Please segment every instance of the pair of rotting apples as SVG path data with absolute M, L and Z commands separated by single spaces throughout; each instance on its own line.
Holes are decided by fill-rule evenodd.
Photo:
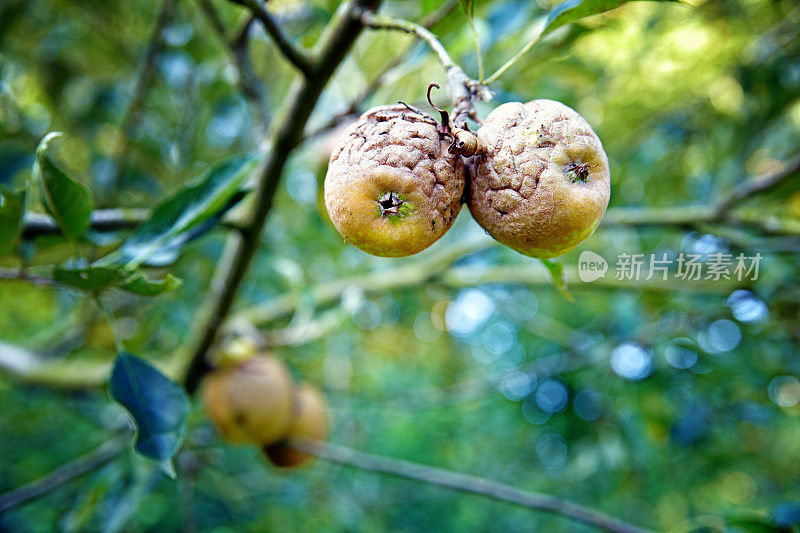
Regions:
M 449 230 L 464 201 L 480 226 L 501 243 L 525 255 L 548 259 L 567 253 L 592 234 L 606 211 L 610 195 L 609 163 L 600 141 L 588 123 L 573 109 L 553 100 L 534 100 L 527 103 L 505 103 L 491 112 L 476 133 L 452 124 L 447 113 L 434 105 L 429 97 L 432 84 L 428 89 L 428 101 L 441 115 L 441 123 L 425 112 L 402 103 L 370 109 L 345 131 L 331 158 L 325 181 L 325 203 L 332 222 L 347 242 L 370 254 L 387 257 L 405 257 L 426 249 Z
M 271 354 L 259 353 L 254 344 L 242 339 L 236 339 L 220 351 L 217 368 L 206 376 L 201 384 L 200 393 L 207 415 L 226 441 L 237 444 L 254 444 L 261 448 L 274 465 L 284 467 L 292 467 L 308 461 L 311 456 L 293 446 L 291 440 L 304 439 L 325 440 L 328 430 L 325 399 L 319 389 L 307 383 L 294 383 L 289 369 L 283 360 Z

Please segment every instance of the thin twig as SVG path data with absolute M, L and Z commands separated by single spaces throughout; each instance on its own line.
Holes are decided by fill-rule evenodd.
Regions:
M 556 496 L 527 491 L 491 480 L 399 459 L 363 452 L 342 446 L 319 441 L 303 440 L 291 442 L 295 448 L 325 460 L 364 470 L 416 480 L 462 492 L 474 494 L 532 509 L 551 513 L 575 520 L 603 530 L 618 533 L 643 533 L 650 531 L 628 523 L 602 512 Z
M 366 295 L 384 294 L 388 291 L 420 286 L 433 281 L 451 289 L 472 287 L 488 283 L 515 283 L 531 287 L 552 287 L 551 275 L 539 263 L 529 261 L 521 264 L 486 267 L 482 266 L 450 266 L 458 259 L 470 253 L 478 252 L 498 245 L 487 237 L 484 241 L 468 243 L 458 250 L 447 248 L 442 256 L 435 256 L 429 261 L 417 261 L 405 264 L 389 270 L 380 270 L 328 281 L 304 289 L 303 298 L 317 307 L 328 306 L 338 301 L 347 290 L 360 289 Z M 570 290 L 625 290 L 659 292 L 676 292 L 690 294 L 726 294 L 735 289 L 751 285 L 747 280 L 696 281 L 675 279 L 662 280 L 657 278 L 633 282 L 615 279 L 609 275 L 589 283 L 575 283 L 570 286 Z M 293 291 L 271 299 L 265 303 L 238 311 L 230 318 L 232 325 L 241 321 L 258 325 L 262 325 L 292 314 L 301 302 L 301 296 Z M 567 279 L 578 280 L 577 271 L 573 268 L 566 268 Z
M 733 189 L 713 206 L 683 206 L 636 208 L 619 207 L 610 209 L 604 217 L 600 229 L 619 226 L 650 227 L 676 226 L 689 228 L 708 223 L 723 222 L 752 227 L 764 232 L 788 235 L 800 235 L 800 223 L 795 219 L 765 213 L 761 210 L 755 211 L 736 208 L 742 203 L 756 196 L 765 194 L 798 175 L 800 171 L 800 157 L 796 156 L 780 164 L 777 169 L 748 179 Z M 134 228 L 149 217 L 150 211 L 146 209 L 115 208 L 94 210 L 91 215 L 90 229 L 94 231 L 105 232 Z M 40 236 L 57 235 L 62 233 L 53 218 L 46 214 L 26 213 L 23 225 L 23 239 L 30 240 Z M 222 226 L 239 229 L 236 225 L 224 221 Z
M 450 289 L 473 287 L 488 283 L 513 283 L 535 288 L 548 288 L 553 286 L 549 273 L 538 264 L 502 265 L 487 268 L 479 266 L 441 267 L 433 272 L 418 262 L 412 265 L 322 283 L 309 287 L 303 302 L 316 308 L 334 304 L 347 289 L 362 290 L 365 295 L 384 294 L 388 291 L 423 285 L 426 281 L 434 281 Z M 0 370 L 7 372 L 20 381 L 56 388 L 81 389 L 104 385 L 112 366 L 109 362 L 85 361 L 46 360 L 35 354 L 0 341 Z M 694 281 L 675 279 L 664 280 L 657 278 L 632 282 L 605 277 L 589 283 L 572 283 L 571 291 L 606 291 L 669 292 L 688 295 L 693 294 L 704 297 L 708 294 L 727 295 L 736 289 L 752 287 L 752 280 L 702 280 Z M 242 333 L 244 326 L 262 325 L 290 315 L 300 306 L 301 298 L 297 293 L 285 293 L 262 305 L 244 309 L 230 316 L 227 322 L 226 332 Z M 337 325 L 336 320 L 342 315 L 335 309 L 308 324 L 308 336 L 302 336 L 302 325 L 297 328 L 291 326 L 268 335 L 266 340 L 268 345 L 299 344 L 314 340 L 318 335 Z M 179 379 L 187 374 L 185 354 L 178 353 L 161 365 L 165 375 Z M 555 321 L 550 320 L 540 331 L 553 335 Z M 568 268 L 568 279 L 577 280 L 577 271 Z M 199 379 L 208 368 L 203 365 L 196 379 Z M 228 265 L 229 261 L 221 260 L 221 266 Z
M 126 449 L 126 439 L 120 435 L 107 441 L 94 450 L 72 461 L 62 465 L 43 477 L 32 481 L 0 496 L 0 513 L 43 495 L 76 478 L 107 463 Z
M 795 157 L 779 165 L 779 169 L 770 171 L 749 179 L 735 187 L 716 204 L 715 211 L 716 218 L 720 219 L 734 206 L 745 200 L 774 189 L 800 171 L 800 155 Z
M 408 46 L 402 53 L 397 55 L 382 68 L 368 85 L 354 98 L 350 102 L 344 110 L 334 115 L 325 123 L 304 134 L 304 139 L 311 139 L 338 126 L 344 120 L 357 114 L 360 105 L 376 91 L 385 85 L 390 73 L 405 62 L 416 42 Z M 458 6 L 460 0 L 449 0 L 423 19 L 421 24 L 425 29 L 430 29 L 441 21 Z
M 487 86 L 494 82 L 511 67 L 535 45 L 541 40 L 544 31 L 546 27 L 544 21 L 541 21 L 539 27 L 538 27 L 534 36 L 523 48 L 484 81 Z
M 267 126 L 269 114 L 266 106 L 264 85 L 256 75 L 248 53 L 247 40 L 255 15 L 251 15 L 232 40 L 227 37 L 225 27 L 217 11 L 209 0 L 197 0 L 208 21 L 220 40 L 224 43 L 230 54 L 238 73 L 238 83 L 241 91 L 257 115 L 257 121 L 260 130 L 265 131 Z
M 251 14 L 231 41 L 231 49 L 239 65 L 241 75 L 240 84 L 246 97 L 250 95 L 251 102 L 259 110 L 261 131 L 260 135 L 266 135 L 271 115 L 267 105 L 266 96 L 267 91 L 263 82 L 258 76 L 252 63 L 248 46 L 248 36 L 256 18 Z
M 313 67 L 312 59 L 309 53 L 304 49 L 291 42 L 282 31 L 272 16 L 258 0 L 230 0 L 233 2 L 248 8 L 252 13 L 263 25 L 266 31 L 272 38 L 277 47 L 288 61 L 307 77 L 311 75 Z
M 491 100 L 492 94 L 485 85 L 467 76 L 463 69 L 454 62 L 452 58 L 436 36 L 424 26 L 410 21 L 377 16 L 370 12 L 363 12 L 360 17 L 364 25 L 374 29 L 391 30 L 397 30 L 416 35 L 427 42 L 437 56 L 445 71 L 446 84 L 448 95 L 454 107 L 453 114 L 453 121 L 458 125 L 463 125 L 467 116 L 479 122 L 473 106 L 475 100 Z
M 343 4 L 321 38 L 312 68 L 313 75 L 300 79 L 293 84 L 282 113 L 283 122 L 277 126 L 272 137 L 271 149 L 258 179 L 250 221 L 232 245 L 228 261 L 218 263 L 217 270 L 222 280 L 218 287 L 213 287 L 196 320 L 196 342 L 193 347 L 184 383 L 189 392 L 193 392 L 209 367 L 205 355 L 216 339 L 217 333 L 229 312 L 260 243 L 264 225 L 272 206 L 275 193 L 285 165 L 291 153 L 301 141 L 304 127 L 322 91 L 360 33 L 364 25 L 353 15 L 355 9 L 375 9 L 381 0 L 359 0 L 355 2 Z
M 10 374 L 18 381 L 56 389 L 79 390 L 106 386 L 112 367 L 112 361 L 88 360 L 80 360 L 65 358 L 46 358 L 25 349 L 0 341 L 0 371 Z M 178 362 L 174 356 L 159 365 L 160 370 L 172 380 L 180 375 Z
M 90 227 L 91 231 L 102 233 L 122 230 L 133 229 L 150 217 L 152 211 L 142 208 L 113 208 L 111 209 L 98 209 L 91 212 Z M 30 240 L 43 236 L 60 235 L 61 231 L 53 218 L 48 215 L 39 213 L 25 213 L 23 228 L 23 239 Z M 224 218 L 220 224 L 223 228 L 238 230 L 240 226 L 233 220 Z
M 438 24 L 458 6 L 461 0 L 448 0 L 440 5 L 437 9 L 425 16 L 421 23 L 423 27 L 429 29 Z
M 134 134 L 138 121 L 141 108 L 144 104 L 146 92 L 151 83 L 155 70 L 157 60 L 164 43 L 163 33 L 165 28 L 173 18 L 176 0 L 162 0 L 145 54 L 139 72 L 133 94 L 121 121 L 121 130 L 123 134 L 123 145 L 120 150 L 120 156 L 113 180 L 115 190 L 119 188 L 120 180 L 124 174 L 128 165 L 130 145 L 130 137 Z
M 115 318 L 113 312 L 107 304 L 102 298 L 100 294 L 95 294 L 95 300 L 98 307 L 105 317 L 113 336 L 118 355 L 124 352 L 124 343 Z
M 456 64 L 439 40 L 429 29 L 422 25 L 409 21 L 379 16 L 369 11 L 365 11 L 359 15 L 364 26 L 375 29 L 392 30 L 399 30 L 403 32 L 413 34 L 427 42 L 430 47 L 436 54 L 440 62 L 445 69 L 456 66 Z
M 102 209 L 94 210 L 91 214 L 90 225 L 91 231 L 106 232 L 133 228 L 148 218 L 151 213 L 148 209 L 113 208 L 115 209 Z M 23 228 L 23 239 L 31 240 L 41 236 L 61 234 L 61 230 L 51 216 L 38 213 L 25 213 Z
M 472 15 L 465 5 L 464 12 L 473 35 L 474 44 L 478 69 L 478 80 L 483 84 L 484 76 L 484 69 L 482 53 L 479 35 Z M 475 3 L 473 2 L 470 4 L 474 10 Z
M 23 281 L 42 286 L 52 286 L 56 284 L 55 280 L 47 277 L 28 274 L 28 273 L 15 270 L 0 269 L 0 280 L 12 280 Z

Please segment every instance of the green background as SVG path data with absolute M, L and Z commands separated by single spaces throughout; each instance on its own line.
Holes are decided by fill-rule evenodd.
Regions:
M 311 287 L 382 271 L 389 280 L 397 268 L 420 269 L 450 247 L 484 236 L 465 208 L 447 236 L 414 259 L 376 259 L 344 244 L 329 222 L 320 197 L 333 135 L 326 131 L 303 144 L 288 164 L 257 255 L 233 313 L 293 295 L 295 312 L 260 325 L 284 345 L 274 348 L 299 378 L 325 388 L 333 428 L 331 442 L 483 477 L 577 501 L 642 526 L 660 530 L 757 531 L 800 523 L 800 342 L 800 238 L 731 224 L 640 227 L 603 224 L 589 240 L 563 258 L 575 303 L 569 303 L 553 288 L 541 263 L 493 245 L 458 258 L 456 266 L 498 281 L 483 283 L 446 274 L 387 291 L 354 285 L 332 303 L 314 306 Z M 689 5 L 637 2 L 555 31 L 494 83 L 495 99 L 478 107 L 481 116 L 503 102 L 547 98 L 562 101 L 587 118 L 605 145 L 612 172 L 611 208 L 709 206 L 746 178 L 769 171 L 797 153 L 800 140 L 800 12 L 793 1 L 709 1 Z M 37 143 L 49 130 L 66 132 L 58 161 L 93 190 L 98 207 L 149 207 L 221 158 L 258 149 L 258 116 L 241 95 L 230 55 L 195 2 L 178 2 L 141 104 L 124 122 L 159 6 L 150 0 L 120 2 L 3 0 L 0 4 L 0 184 L 16 189 L 28 179 Z M 486 499 L 320 461 L 297 471 L 277 471 L 253 448 L 223 444 L 198 409 L 191 415 L 174 482 L 133 451 L 25 505 L 0 514 L 0 529 L 15 531 L 310 531 L 579 531 L 588 526 Z M 47 387 L 0 372 L 0 495 L 91 450 L 128 425 L 127 417 L 102 388 Z M 114 359 L 114 340 L 101 312 L 75 292 L 0 279 L 0 339 L 74 368 Z M 118 292 L 108 294 L 128 350 L 159 364 L 184 344 L 226 238 L 221 228 L 191 243 L 170 270 L 185 281 L 180 289 L 150 300 Z M 762 253 L 757 281 L 690 282 L 581 284 L 573 274 L 582 250 L 594 250 L 614 265 L 618 253 Z M 398 32 L 367 31 L 321 97 L 308 128 L 313 129 L 343 110 L 414 39 Z M 479 1 L 474 19 L 487 73 L 497 69 L 529 39 L 535 22 L 552 4 L 521 1 Z M 443 70 L 422 42 L 358 109 L 402 100 L 422 108 L 428 82 L 444 83 Z M 272 118 L 294 73 L 256 23 L 249 50 Z M 275 1 L 270 7 L 290 37 L 311 46 L 336 7 L 334 2 Z M 473 32 L 458 7 L 433 30 L 468 75 L 478 77 Z M 745 206 L 759 217 L 800 220 L 800 188 L 795 180 Z M 62 262 L 71 252 L 64 240 L 49 236 L 25 247 L 34 266 Z M 383 12 L 418 22 L 439 3 L 431 1 L 395 1 L 384 5 Z M 230 36 L 244 19 L 243 8 L 215 1 Z M 97 258 L 122 235 L 92 235 L 83 252 Z M 502 272 L 530 273 L 533 283 L 503 280 Z M 13 269 L 18 260 L 7 256 L 0 266 Z M 318 336 L 301 328 L 321 326 Z

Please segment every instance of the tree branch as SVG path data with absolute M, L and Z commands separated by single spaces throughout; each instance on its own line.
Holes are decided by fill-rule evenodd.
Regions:
M 133 228 L 147 219 L 151 213 L 149 209 L 118 208 L 114 209 L 102 209 L 94 210 L 91 214 L 90 227 L 92 231 L 107 232 Z M 54 235 L 60 235 L 61 231 L 53 218 L 46 214 L 32 213 L 25 213 L 22 237 L 26 240 L 31 240 L 41 236 Z
M 67 362 L 63 359 L 44 359 L 33 353 L 13 345 L 0 341 L 0 371 L 10 374 L 20 381 L 54 388 L 77 389 L 89 388 L 101 385 L 107 381 L 111 368 L 111 364 L 106 362 L 88 361 L 73 361 Z
M 121 178 L 124 174 L 128 164 L 130 144 L 129 137 L 134 133 L 138 120 L 139 111 L 144 104 L 146 91 L 151 82 L 156 65 L 156 61 L 164 43 L 163 30 L 173 18 L 176 0 L 162 0 L 145 54 L 131 99 L 121 121 L 121 130 L 123 134 L 123 145 L 120 151 L 120 159 L 113 179 L 114 189 L 118 189 Z
M 108 462 L 121 453 L 126 449 L 126 439 L 120 436 L 107 441 L 94 450 L 72 461 L 60 466 L 48 474 L 0 496 L 0 513 L 36 498 Z
M 56 284 L 54 280 L 50 278 L 42 276 L 32 275 L 22 271 L 14 270 L 0 269 L 0 280 L 12 280 L 25 281 L 35 285 L 46 286 L 52 286 Z
M 251 15 L 237 35 L 232 40 L 227 37 L 225 27 L 219 15 L 210 0 L 197 0 L 206 17 L 220 40 L 225 44 L 230 53 L 231 57 L 239 75 L 238 83 L 241 91 L 257 115 L 257 121 L 259 125 L 259 130 L 266 130 L 269 114 L 266 107 L 264 86 L 256 75 L 249 57 L 247 45 L 247 38 L 255 15 Z
M 661 227 L 702 228 L 709 224 L 726 224 L 750 227 L 766 234 L 774 234 L 800 236 L 800 221 L 795 218 L 787 217 L 765 213 L 763 209 L 738 209 L 731 211 L 723 211 L 721 215 L 717 213 L 717 208 L 713 206 L 675 206 L 660 208 L 612 208 L 605 215 L 598 230 L 627 226 L 632 227 Z
M 800 156 L 796 156 L 779 165 L 777 169 L 748 179 L 733 189 L 712 206 L 683 206 L 636 208 L 620 207 L 609 209 L 604 217 L 599 229 L 621 226 L 650 227 L 676 226 L 690 228 L 703 224 L 724 222 L 755 227 L 767 233 L 791 235 L 800 235 L 800 222 L 795 219 L 765 213 L 763 209 L 748 210 L 736 209 L 738 205 L 750 199 L 771 191 L 798 175 L 800 171 Z M 97 209 L 91 213 L 91 230 L 101 232 L 133 228 L 149 217 L 149 210 L 130 208 Z M 24 221 L 23 238 L 29 240 L 39 236 L 61 234 L 58 226 L 49 215 L 35 213 L 26 213 Z
M 380 0 L 359 0 L 352 3 L 343 4 L 321 38 L 309 76 L 294 83 L 280 116 L 284 118 L 272 135 L 271 149 L 260 175 L 253 202 L 253 212 L 247 225 L 235 239 L 227 256 L 228 260 L 219 262 L 217 269 L 222 282 L 211 288 L 211 293 L 198 315 L 196 336 L 190 338 L 198 339 L 191 352 L 191 357 L 184 382 L 188 392 L 193 392 L 197 387 L 201 378 L 209 368 L 205 355 L 213 344 L 220 326 L 228 314 L 261 240 L 264 224 L 271 209 L 274 197 L 285 164 L 294 148 L 300 143 L 304 127 L 323 89 L 364 27 L 354 15 L 356 9 L 376 8 Z
M 531 492 L 483 478 L 403 460 L 359 451 L 330 443 L 308 440 L 292 441 L 292 445 L 299 450 L 316 456 L 322 459 L 360 469 L 424 482 L 462 492 L 479 495 L 531 509 L 548 512 L 587 524 L 603 530 L 618 533 L 645 533 L 649 531 L 623 521 L 604 513 L 561 498 L 541 493 Z
M 360 105 L 377 90 L 384 85 L 390 72 L 405 62 L 410 52 L 413 48 L 413 44 L 407 47 L 403 52 L 387 63 L 366 87 L 349 104 L 344 110 L 334 115 L 325 123 L 304 134 L 304 139 L 313 138 L 336 127 L 346 118 L 357 114 Z M 460 0 L 449 0 L 427 16 L 422 22 L 423 27 L 430 29 L 441 21 L 458 6 Z
M 426 41 L 431 48 L 436 54 L 442 66 L 446 69 L 457 66 L 447 51 L 438 39 L 429 29 L 422 25 L 409 21 L 379 16 L 369 11 L 363 11 L 359 16 L 364 26 L 375 29 L 392 30 L 398 30 L 407 33 L 413 34 Z
M 620 207 L 611 209 L 606 213 L 598 230 L 621 227 L 674 227 L 693 228 L 706 224 L 717 222 L 753 227 L 765 233 L 795 236 L 800 234 L 800 223 L 797 219 L 764 213 L 761 209 L 746 210 L 740 209 L 727 212 L 720 221 L 714 208 L 706 206 L 676 206 L 663 208 L 632 208 Z M 151 210 L 140 208 L 113 208 L 92 211 L 90 229 L 96 232 L 107 232 L 132 229 L 149 218 Z M 60 235 L 61 231 L 50 215 L 36 213 L 27 213 L 24 218 L 23 237 L 27 241 L 43 236 Z M 230 229 L 241 229 L 238 225 L 224 219 L 220 226 Z
M 335 304 L 347 289 L 361 290 L 366 295 L 375 295 L 434 282 L 450 289 L 473 287 L 489 283 L 513 283 L 535 288 L 551 288 L 552 280 L 548 271 L 536 262 L 489 267 L 475 266 L 451 267 L 452 263 L 464 255 L 498 245 L 487 237 L 481 241 L 456 245 L 446 248 L 443 253 L 422 261 L 415 261 L 393 269 L 366 273 L 310 286 L 303 296 L 295 292 L 286 292 L 264 304 L 243 309 L 227 318 L 225 333 L 243 334 L 254 326 L 261 326 L 292 315 L 302 303 L 314 309 Z M 0 341 L 0 369 L 24 382 L 57 388 L 78 389 L 100 386 L 105 383 L 111 368 L 111 362 L 50 360 Z M 736 289 L 752 287 L 752 281 L 656 279 L 631 282 L 605 277 L 589 283 L 575 282 L 570 287 L 570 291 L 633 291 L 672 292 L 703 295 L 711 294 L 726 295 Z M 346 317 L 337 307 L 306 322 L 275 330 L 266 336 L 267 346 L 297 345 L 315 340 L 341 324 Z M 179 379 L 186 376 L 186 353 L 176 352 L 172 357 L 158 361 L 159 368 L 169 377 Z M 231 259 L 220 259 L 219 273 L 228 274 L 223 268 L 233 263 L 240 248 L 230 248 Z M 204 355 L 199 359 L 197 381 L 208 370 Z M 226 286 L 222 284 L 212 284 L 212 293 L 218 295 Z M 567 276 L 572 280 L 578 280 L 577 271 L 568 267 Z M 189 337 L 203 336 L 198 347 L 210 342 L 201 331 Z M 543 330 L 552 331 L 553 320 Z M 216 327 L 215 332 L 221 328 L 221 321 Z
M 780 168 L 749 179 L 735 187 L 716 204 L 715 209 L 715 214 L 718 219 L 722 219 L 731 208 L 745 200 L 774 189 L 796 174 L 800 169 L 800 156 L 795 156 L 789 160 L 780 164 Z
M 151 210 L 143 208 L 114 208 L 110 209 L 98 209 L 91 212 L 90 225 L 90 230 L 101 233 L 133 229 L 150 217 Z M 62 235 L 61 230 L 52 217 L 48 215 L 39 213 L 26 213 L 24 217 L 22 237 L 26 240 L 32 240 L 43 236 Z M 239 230 L 240 227 L 235 220 L 224 217 L 218 225 L 226 229 Z
M 480 119 L 475 112 L 473 104 L 476 100 L 490 100 L 493 96 L 490 90 L 484 85 L 466 75 L 462 68 L 455 63 L 447 51 L 435 35 L 423 25 L 403 20 L 377 16 L 370 12 L 365 12 L 359 15 L 364 25 L 374 29 L 397 30 L 412 34 L 426 41 L 436 54 L 445 71 L 446 86 L 449 97 L 454 106 L 453 119 L 457 125 L 463 125 L 467 116 L 480 123 Z
M 456 244 L 427 259 L 410 262 L 389 270 L 380 270 L 324 282 L 304 289 L 303 302 L 316 307 L 328 306 L 338 301 L 347 289 L 360 289 L 367 296 L 410 287 L 416 287 L 435 281 L 451 289 L 473 287 L 487 283 L 515 283 L 531 287 L 552 287 L 552 280 L 549 272 L 537 262 L 528 261 L 514 265 L 451 267 L 454 262 L 464 256 L 497 246 L 496 242 L 487 237 L 482 239 Z M 726 294 L 735 289 L 751 285 L 749 281 L 721 280 L 711 282 L 703 280 L 694 281 L 674 279 L 641 279 L 634 283 L 609 277 L 604 277 L 589 283 L 576 282 L 570 285 L 570 290 L 624 290 L 710 294 Z M 301 294 L 288 292 L 263 304 L 244 309 L 232 315 L 230 319 L 231 323 L 250 323 L 258 326 L 291 315 L 301 302 Z M 577 271 L 573 268 L 565 268 L 569 280 L 578 280 Z
M 429 29 L 438 24 L 458 6 L 461 0 L 447 0 L 432 12 L 425 16 L 421 23 L 425 28 Z
M 293 43 L 285 36 L 272 16 L 258 0 L 230 0 L 236 3 L 248 8 L 252 13 L 263 25 L 266 31 L 272 38 L 276 46 L 291 64 L 307 77 L 311 76 L 314 66 L 310 54 L 305 50 Z
M 540 27 L 532 39 L 519 51 L 496 71 L 487 78 L 484 82 L 488 85 L 495 81 L 510 68 L 535 45 L 541 40 L 545 27 L 543 23 L 540 23 Z

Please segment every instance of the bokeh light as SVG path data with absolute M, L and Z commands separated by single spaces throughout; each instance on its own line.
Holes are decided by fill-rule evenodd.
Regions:
M 749 290 L 736 290 L 728 297 L 727 304 L 731 309 L 733 315 L 739 322 L 750 323 L 763 322 L 769 318 L 769 312 L 765 303 Z
M 510 400 L 515 401 L 521 400 L 529 395 L 533 389 L 535 382 L 527 373 L 516 371 L 507 374 L 501 378 L 500 385 L 500 390 L 504 396 Z
M 739 344 L 741 340 L 741 332 L 738 326 L 732 321 L 725 319 L 721 319 L 713 322 L 706 330 L 698 334 L 698 342 L 703 349 L 712 354 L 722 354 L 734 350 Z
M 678 344 L 673 343 L 666 346 L 665 351 L 665 357 L 668 363 L 675 368 L 683 370 L 689 369 L 697 363 L 698 355 L 696 352 Z M 688 341 L 688 339 L 683 339 L 684 341 Z
M 612 369 L 618 375 L 629 380 L 636 381 L 644 379 L 650 375 L 652 371 L 652 356 L 650 352 L 638 344 L 631 342 L 627 342 L 618 346 L 612 351 L 610 359 Z
M 582 419 L 586 421 L 593 421 L 598 419 L 602 414 L 603 410 L 602 401 L 602 397 L 599 392 L 591 389 L 585 389 L 576 394 L 573 401 L 573 406 L 577 415 Z
M 536 440 L 534 447 L 536 453 L 544 468 L 548 470 L 557 470 L 565 466 L 567 460 L 568 450 L 566 442 L 562 436 L 556 433 L 545 433 Z
M 489 352 L 495 355 L 502 355 L 509 351 L 514 345 L 516 341 L 516 333 L 510 324 L 506 322 L 495 322 L 486 327 L 481 335 L 482 346 Z
M 786 375 L 773 378 L 768 387 L 768 392 L 770 400 L 777 406 L 786 408 L 796 406 L 800 400 L 800 380 L 793 376 L 784 376 Z
M 549 413 L 556 413 L 562 410 L 567 406 L 569 398 L 568 390 L 562 382 L 554 379 L 548 379 L 541 382 L 536 389 L 535 394 L 536 402 L 542 411 Z
M 478 289 L 466 289 L 459 292 L 455 300 L 448 305 L 445 316 L 448 331 L 457 337 L 465 337 L 473 334 L 494 312 L 494 303 L 486 293 Z

